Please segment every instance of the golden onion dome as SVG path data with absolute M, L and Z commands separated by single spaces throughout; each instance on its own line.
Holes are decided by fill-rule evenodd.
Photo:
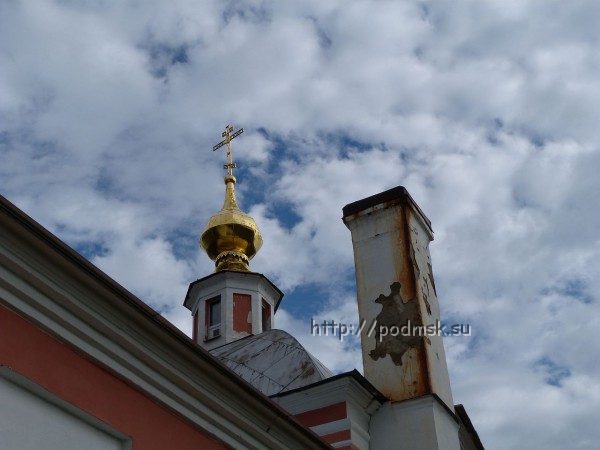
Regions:
M 232 174 L 228 174 L 225 178 L 226 189 L 224 207 L 210 219 L 200 237 L 200 244 L 211 259 L 215 262 L 216 272 L 224 270 L 249 271 L 248 265 L 250 260 L 258 251 L 262 245 L 262 237 L 254 219 L 240 210 L 237 204 L 234 186 L 237 180 Z

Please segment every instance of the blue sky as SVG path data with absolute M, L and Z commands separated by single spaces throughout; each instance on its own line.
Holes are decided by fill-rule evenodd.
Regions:
M 272 280 L 287 294 L 275 320 L 335 372 L 361 366 L 357 340 L 310 338 L 310 317 L 353 323 L 357 320 L 351 239 L 341 220 L 343 205 L 399 185 L 405 186 L 434 224 L 435 240 L 430 247 L 444 322 L 471 324 L 473 336 L 444 339 L 455 401 L 464 405 L 488 448 L 593 448 L 600 438 L 596 418 L 600 409 L 599 272 L 600 63 L 597 1 L 515 0 L 327 1 L 284 2 L 268 1 L 45 1 L 0 3 L 0 193 L 60 237 L 186 332 L 190 332 L 191 320 L 182 304 L 188 283 L 213 271 L 212 262 L 198 249 L 197 238 L 210 216 L 223 206 L 223 152 L 211 152 L 227 123 L 246 129 L 234 142 L 238 199 L 242 208 L 257 220 L 265 244 L 250 266 Z

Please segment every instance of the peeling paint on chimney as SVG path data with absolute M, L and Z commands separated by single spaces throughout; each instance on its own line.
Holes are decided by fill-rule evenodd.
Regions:
M 388 296 L 380 295 L 374 302 L 382 305 L 382 311 L 376 316 L 377 326 L 375 336 L 375 349 L 370 352 L 369 356 L 376 361 L 389 355 L 395 365 L 402 365 L 402 358 L 408 349 L 417 347 L 424 337 L 411 335 L 410 333 L 392 333 L 393 327 L 395 327 L 399 330 L 408 329 L 421 324 L 418 302 L 416 298 L 404 299 L 401 294 L 401 283 L 395 282 L 390 287 L 390 293 Z M 388 331 L 383 335 L 382 330 Z

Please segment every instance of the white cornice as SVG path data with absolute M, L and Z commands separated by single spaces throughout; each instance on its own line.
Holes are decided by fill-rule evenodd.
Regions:
M 327 406 L 344 401 L 355 404 L 369 414 L 372 413 L 372 407 L 376 408 L 380 403 L 374 394 L 368 391 L 365 387 L 358 383 L 350 372 L 344 376 L 338 376 L 305 387 L 292 392 L 274 396 L 274 400 L 285 406 L 286 410 L 293 414 L 297 414 L 308 410 L 312 410 Z M 307 403 L 310 403 L 310 408 L 307 408 Z

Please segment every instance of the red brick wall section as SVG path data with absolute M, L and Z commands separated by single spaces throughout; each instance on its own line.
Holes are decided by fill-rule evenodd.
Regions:
M 351 439 L 351 434 L 350 430 L 344 430 L 342 431 L 341 431 L 322 436 L 321 437 L 324 441 L 331 444 L 343 441 L 346 441 Z
M 340 403 L 334 404 L 324 407 L 304 412 L 294 416 L 299 422 L 308 427 L 312 427 L 347 418 L 346 405 L 345 401 Z
M 251 296 L 246 294 L 239 294 L 233 293 L 233 330 L 237 332 L 246 332 L 250 334 L 252 333 L 252 325 L 250 316 L 251 312 Z
M 347 417 L 347 407 L 346 402 L 342 402 L 301 413 L 294 416 L 299 422 L 308 427 L 313 427 L 348 418 Z M 333 444 L 351 440 L 351 429 L 346 429 L 325 435 L 321 435 L 321 437 L 326 443 Z M 349 449 L 352 447 L 348 446 L 347 447 L 343 447 L 343 449 Z
M 41 386 L 64 400 L 85 411 L 132 438 L 134 450 L 156 450 L 175 449 L 182 450 L 213 449 L 223 449 L 228 448 L 200 428 L 196 427 L 118 377 L 49 335 L 43 332 L 31 323 L 0 305 L 0 365 L 8 367 Z

